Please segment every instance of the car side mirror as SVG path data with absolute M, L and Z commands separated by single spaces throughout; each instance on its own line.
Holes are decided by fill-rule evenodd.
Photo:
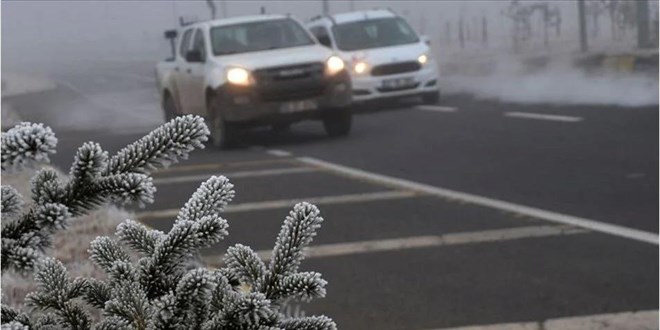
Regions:
M 201 52 L 198 50 L 191 50 L 186 53 L 186 61 L 188 62 L 195 63 L 199 63 L 203 62 L 203 60 Z
M 332 48 L 332 44 L 331 40 L 329 36 L 325 35 L 325 36 L 316 37 L 320 44 L 321 44 L 326 47 L 331 48 Z
M 423 35 L 419 37 L 421 38 L 420 39 L 425 43 L 428 45 L 431 45 L 431 40 L 429 36 L 427 35 Z

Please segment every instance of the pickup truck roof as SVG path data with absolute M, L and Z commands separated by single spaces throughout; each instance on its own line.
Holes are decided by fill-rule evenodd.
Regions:
M 195 27 L 207 27 L 207 28 L 219 26 L 232 25 L 237 24 L 254 22 L 272 20 L 277 19 L 281 19 L 289 17 L 285 15 L 273 14 L 263 15 L 259 15 L 241 16 L 224 19 L 220 19 L 197 22 L 184 27 L 184 28 Z

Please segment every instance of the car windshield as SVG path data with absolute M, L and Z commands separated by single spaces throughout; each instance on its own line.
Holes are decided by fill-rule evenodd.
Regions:
M 410 26 L 402 18 L 396 17 L 391 18 L 374 19 L 335 25 L 333 28 L 338 48 L 347 51 L 372 48 L 385 47 L 418 42 L 419 40 L 417 36 Z
M 283 19 L 263 21 L 216 27 L 212 28 L 210 33 L 212 48 L 215 55 L 222 55 L 251 52 L 272 49 L 293 47 L 314 44 L 314 41 L 296 21 L 288 19 Z

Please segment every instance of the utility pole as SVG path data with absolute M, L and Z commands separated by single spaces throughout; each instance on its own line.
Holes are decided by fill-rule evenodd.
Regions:
M 226 18 L 228 17 L 227 2 L 224 0 L 218 0 L 220 1 L 221 9 L 221 14 L 222 18 Z
M 322 0 L 322 8 L 324 16 L 329 14 L 329 4 L 328 0 Z
M 637 0 L 637 22 L 638 48 L 647 48 L 651 47 L 649 40 L 650 39 L 649 32 L 649 5 L 648 0 Z
M 586 22 L 585 0 L 577 0 L 578 10 L 578 14 L 580 34 L 580 48 L 582 52 L 586 52 L 588 49 L 587 34 L 586 27 L 587 29 Z
M 354 0 L 350 0 L 349 3 L 349 5 L 350 11 L 354 11 L 355 9 L 355 7 Z
M 215 4 L 213 0 L 206 0 L 207 5 L 209 8 L 211 12 L 211 19 L 216 19 L 216 8 Z

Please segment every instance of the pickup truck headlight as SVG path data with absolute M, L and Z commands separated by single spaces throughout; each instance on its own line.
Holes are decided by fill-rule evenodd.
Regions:
M 227 70 L 226 77 L 228 82 L 233 84 L 242 86 L 246 86 L 250 85 L 252 81 L 250 73 L 248 70 L 241 68 L 231 68 Z
M 345 67 L 344 61 L 340 58 L 336 56 L 330 56 L 326 61 L 326 71 L 329 75 L 333 75 L 343 70 Z
M 423 65 L 427 63 L 428 61 L 428 56 L 427 54 L 423 54 L 419 56 L 418 55 L 417 61 L 421 64 Z

